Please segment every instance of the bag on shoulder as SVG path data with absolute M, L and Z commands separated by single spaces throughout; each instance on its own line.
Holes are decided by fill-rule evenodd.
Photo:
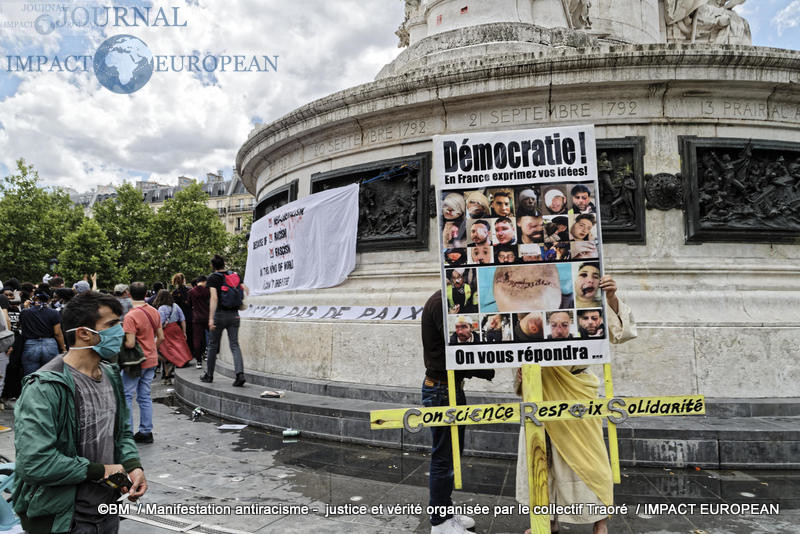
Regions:
M 15 336 L 13 332 L 7 324 L 6 325 L 5 314 L 0 310 L 0 354 L 4 354 L 9 348 L 13 346 L 15 340 Z
M 0 354 L 5 354 L 6 351 L 14 345 L 14 332 L 10 330 L 6 324 L 6 318 L 4 317 L 2 312 L 0 312 Z
M 244 294 L 239 275 L 233 271 L 227 271 L 223 276 L 223 281 L 220 288 L 220 303 L 223 308 L 231 310 L 238 310 L 242 306 Z
M 117 356 L 117 362 L 122 370 L 125 371 L 128 376 L 137 377 L 141 375 L 141 364 L 146 358 L 143 351 L 137 340 L 132 348 L 128 348 L 123 344 Z
M 141 376 L 141 364 L 147 359 L 137 339 L 132 348 L 127 348 L 123 342 L 115 363 L 119 364 L 121 370 L 125 371 L 128 376 L 133 377 Z M 154 335 L 158 327 L 146 311 L 141 308 L 137 308 L 129 313 L 139 310 L 144 313 L 153 329 Z

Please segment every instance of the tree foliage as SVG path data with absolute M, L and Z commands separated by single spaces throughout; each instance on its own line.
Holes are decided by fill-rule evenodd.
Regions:
M 246 266 L 248 250 L 248 240 L 252 224 L 252 214 L 249 214 L 244 217 L 244 221 L 242 229 L 239 233 L 229 235 L 229 240 L 225 255 L 227 262 L 228 268 L 236 271 L 243 279 Z
M 118 252 L 113 247 L 102 228 L 95 220 L 86 218 L 80 226 L 73 232 L 67 235 L 63 242 L 63 248 L 59 256 L 61 274 L 68 280 L 78 280 L 87 275 L 98 273 L 98 287 L 111 288 L 118 279 Z
M 149 284 L 157 280 L 167 283 L 175 272 L 184 272 L 188 279 L 209 271 L 209 260 L 216 253 L 227 255 L 232 266 L 243 273 L 246 261 L 247 248 L 246 235 L 250 227 L 250 220 L 245 220 L 245 231 L 229 237 L 215 210 L 207 206 L 208 196 L 197 183 L 177 192 L 156 214 L 144 201 L 141 192 L 128 183 L 118 187 L 116 197 L 94 205 L 92 209 L 93 218 L 84 217 L 82 207 L 74 205 L 63 189 L 50 190 L 41 188 L 37 171 L 20 158 L 13 173 L 0 181 L 0 280 L 16 277 L 23 281 L 39 282 L 48 269 L 51 258 L 57 258 L 60 263 L 55 273 L 63 276 L 68 285 L 97 271 L 99 287 L 111 289 L 115 283 L 139 280 Z
M 212 255 L 223 253 L 228 243 L 228 235 L 215 210 L 207 206 L 207 196 L 199 184 L 194 184 L 176 193 L 174 198 L 167 200 L 164 205 L 154 216 L 150 232 L 149 245 L 149 257 L 153 273 L 158 280 L 167 281 L 177 272 L 184 272 L 188 277 L 209 271 L 209 262 Z
M 142 193 L 127 183 L 117 188 L 117 195 L 93 206 L 93 217 L 104 231 L 112 249 L 118 254 L 117 273 L 119 281 L 126 283 L 136 280 L 151 281 L 155 276 L 152 272 L 150 254 L 152 247 L 148 246 L 154 215 L 153 210 L 143 202 Z
M 0 279 L 6 279 L 13 276 L 23 280 L 39 282 L 48 270 L 50 258 L 58 257 L 64 238 L 78 227 L 84 218 L 82 209 L 72 203 L 68 195 L 62 190 L 47 190 L 40 187 L 38 173 L 32 165 L 27 165 L 23 159 L 16 161 L 16 173 L 5 177 L 0 184 L 0 275 Z

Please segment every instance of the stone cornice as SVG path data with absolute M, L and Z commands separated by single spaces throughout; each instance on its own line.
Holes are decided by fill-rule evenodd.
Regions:
M 783 86 L 797 91 L 800 83 L 800 51 L 743 46 L 721 46 L 713 49 L 702 45 L 653 44 L 649 45 L 628 45 L 579 49 L 564 48 L 538 53 L 468 58 L 361 85 L 335 93 L 298 108 L 280 119 L 254 130 L 237 153 L 237 169 L 249 191 L 255 194 L 258 169 L 261 163 L 290 143 L 303 146 L 303 138 L 363 117 L 395 112 L 398 108 L 429 105 L 460 98 L 484 96 L 505 91 L 579 85 L 583 82 L 591 83 L 594 92 L 600 84 L 661 84 L 672 81 L 707 81 L 717 86 L 721 83 L 758 83 L 779 88 Z

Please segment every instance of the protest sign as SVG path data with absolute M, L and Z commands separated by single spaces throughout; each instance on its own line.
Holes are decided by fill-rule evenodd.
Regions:
M 282 206 L 253 223 L 249 240 L 245 282 L 251 290 L 251 295 L 262 295 L 284 291 L 331 287 L 342 283 L 355 267 L 355 258 L 359 207 L 358 202 L 359 184 L 347 186 L 317 193 Z
M 529 363 L 545 366 L 599 364 L 610 362 L 603 292 L 598 287 L 603 270 L 594 129 L 591 125 L 555 128 L 442 136 L 434 137 L 435 171 L 440 193 L 438 200 L 443 298 L 447 343 L 447 369 L 468 369 L 514 367 Z
M 505 423 L 520 423 L 526 417 L 535 423 L 562 420 L 570 421 L 595 418 L 607 418 L 610 422 L 618 424 L 632 417 L 705 415 L 705 398 L 701 395 L 674 396 L 571 400 L 530 403 L 519 402 L 490 404 L 405 408 L 371 411 L 371 429 L 386 429 L 403 428 L 412 433 L 420 431 L 423 426 L 471 425 Z

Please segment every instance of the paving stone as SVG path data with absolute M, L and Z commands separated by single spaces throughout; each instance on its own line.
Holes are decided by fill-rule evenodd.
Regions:
M 165 395 L 165 388 L 157 386 L 153 393 L 160 398 L 154 403 L 156 443 L 139 447 L 151 488 L 142 502 L 166 504 L 216 504 L 220 505 L 267 504 L 308 505 L 312 511 L 307 515 L 185 516 L 208 525 L 250 532 L 420 533 L 431 531 L 426 514 L 349 514 L 324 518 L 325 505 L 363 503 L 368 505 L 427 504 L 430 454 L 314 440 L 302 435 L 297 442 L 286 443 L 279 434 L 251 426 L 235 432 L 216 428 L 226 421 L 208 414 L 193 422 L 190 417 L 192 407 L 179 405 Z M 698 531 L 728 533 L 794 533 L 800 521 L 800 471 L 776 470 L 678 469 L 623 467 L 621 484 L 615 487 L 615 503 L 628 505 L 629 513 L 612 517 L 610 532 L 662 534 Z M 464 456 L 462 464 L 464 488 L 453 493 L 456 504 L 514 505 L 515 460 Z M 651 503 L 674 504 L 780 504 L 779 516 L 702 515 L 698 513 L 649 515 L 640 507 Z M 517 514 L 476 516 L 477 531 L 493 534 L 522 533 L 527 527 L 528 518 Z M 124 534 L 163 534 L 172 530 L 127 520 L 119 530 Z M 13 432 L 0 435 L 0 454 L 13 455 Z M 561 525 L 563 534 L 590 534 L 591 525 Z M 13 412 L 0 410 L 0 423 L 13 427 Z M 760 443 L 747 441 L 745 447 Z

